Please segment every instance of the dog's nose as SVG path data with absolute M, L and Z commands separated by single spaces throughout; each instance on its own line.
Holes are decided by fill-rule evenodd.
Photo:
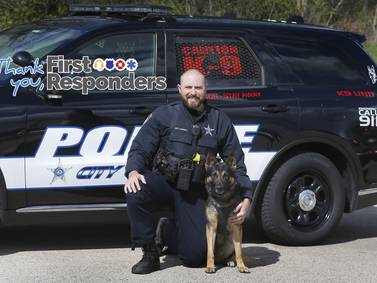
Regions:
M 219 195 L 220 195 L 224 194 L 225 190 L 221 187 L 215 187 L 215 193 Z

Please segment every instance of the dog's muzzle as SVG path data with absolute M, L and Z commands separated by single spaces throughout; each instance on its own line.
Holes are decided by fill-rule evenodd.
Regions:
M 215 193 L 218 195 L 223 195 L 225 192 L 224 188 L 222 187 L 215 187 Z

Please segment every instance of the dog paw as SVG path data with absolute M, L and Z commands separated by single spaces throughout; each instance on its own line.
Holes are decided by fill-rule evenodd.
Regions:
M 238 269 L 240 273 L 250 273 L 249 269 L 245 266 L 238 266 Z
M 205 272 L 208 273 L 215 273 L 216 269 L 215 271 L 215 267 L 206 267 Z
M 230 267 L 235 267 L 236 265 L 234 261 L 233 260 L 229 260 L 228 262 L 227 260 L 227 266 Z

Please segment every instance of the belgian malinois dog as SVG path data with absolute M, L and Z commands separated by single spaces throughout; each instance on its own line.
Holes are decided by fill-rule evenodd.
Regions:
M 205 185 L 208 195 L 206 210 L 207 223 L 206 227 L 207 249 L 207 265 L 205 270 L 208 274 L 216 272 L 215 263 L 225 263 L 229 266 L 235 266 L 234 255 L 239 272 L 246 273 L 250 272 L 242 260 L 242 225 L 231 224 L 227 219 L 232 215 L 233 211 L 241 201 L 240 192 L 237 185 L 236 176 L 236 158 L 230 157 L 224 162 L 209 153 L 206 158 L 205 167 L 206 174 L 205 177 Z

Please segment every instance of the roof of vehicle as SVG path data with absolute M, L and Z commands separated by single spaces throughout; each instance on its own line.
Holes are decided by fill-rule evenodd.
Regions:
M 308 24 L 304 24 L 290 23 L 282 21 L 262 20 L 238 19 L 233 19 L 221 17 L 201 17 L 179 16 L 172 16 L 173 21 L 164 22 L 164 26 L 168 26 L 174 28 L 187 28 L 194 27 L 203 29 L 212 27 L 223 28 L 237 27 L 241 29 L 268 29 L 292 31 L 292 32 L 297 31 L 318 32 L 342 34 L 353 38 L 361 43 L 365 41 L 365 36 L 360 34 L 338 30 L 330 27 Z M 155 25 L 157 21 L 155 22 L 142 22 L 139 18 L 134 18 L 107 16 L 79 15 L 81 16 L 71 16 L 38 22 L 38 24 L 43 25 L 45 24 L 57 26 L 65 26 L 72 28 L 79 29 L 83 31 L 90 31 L 108 26 L 120 26 L 127 23 L 129 24 L 146 25 L 146 26 Z
M 342 34 L 346 36 L 349 36 L 362 43 L 366 40 L 365 35 L 335 29 L 335 28 L 325 26 L 310 24 L 306 24 L 294 23 L 285 21 L 267 20 L 236 19 L 232 19 L 221 17 L 194 17 L 182 16 L 180 17 L 176 17 L 177 24 L 181 24 L 185 25 L 188 24 L 198 26 L 203 26 L 207 27 L 211 26 L 222 27 L 234 27 L 260 29 L 268 29 L 292 31 L 305 31 L 309 32 L 311 31 L 329 33 L 335 33 Z
M 52 19 L 48 19 L 35 22 L 31 24 L 26 24 L 22 26 L 34 27 L 32 26 L 41 27 L 45 26 L 52 27 L 50 26 L 61 27 L 65 27 L 71 29 L 75 29 L 83 31 L 89 31 L 104 27 L 105 26 L 128 22 L 123 19 L 119 19 L 111 17 L 89 16 L 70 16 L 66 17 Z

